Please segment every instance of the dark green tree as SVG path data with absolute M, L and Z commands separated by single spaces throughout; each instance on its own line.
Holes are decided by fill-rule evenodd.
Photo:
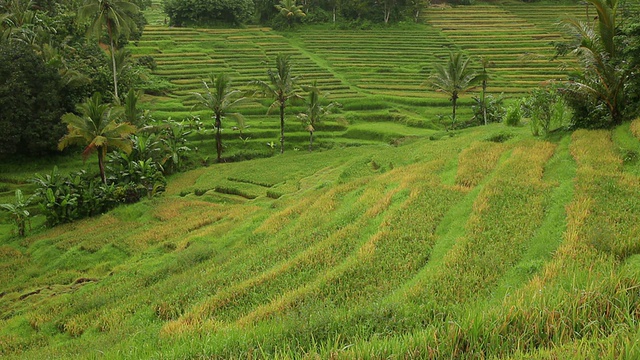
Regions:
M 164 0 L 164 10 L 170 19 L 170 24 L 175 26 L 194 25 L 220 24 L 237 26 L 245 23 L 249 21 L 253 15 L 254 9 L 258 6 L 251 0 Z
M 90 25 L 87 32 L 87 36 L 96 36 L 100 39 L 105 29 L 109 40 L 109 45 L 112 62 L 112 67 L 114 90 L 114 98 L 119 99 L 118 88 L 118 82 L 115 41 L 120 35 L 127 36 L 136 27 L 130 14 L 140 11 L 135 4 L 125 0 L 85 0 L 83 5 L 78 9 L 78 17 L 79 21 L 90 20 Z
M 132 146 L 129 135 L 136 133 L 136 127 L 128 123 L 119 122 L 123 112 L 122 108 L 103 103 L 101 94 L 97 92 L 83 103 L 78 105 L 77 109 L 81 116 L 72 113 L 68 113 L 62 116 L 62 122 L 68 125 L 68 133 L 60 141 L 58 148 L 62 150 L 73 144 L 86 145 L 82 153 L 85 160 L 92 152 L 97 152 L 100 175 L 104 184 L 106 184 L 106 179 L 104 159 L 110 146 L 119 149 L 127 153 L 131 152 Z
M 436 91 L 442 92 L 450 96 L 450 101 L 452 101 L 452 127 L 456 120 L 456 113 L 457 101 L 461 95 L 475 87 L 483 77 L 469 67 L 471 59 L 462 55 L 461 53 L 450 53 L 449 59 L 446 65 L 438 64 L 435 65 L 435 70 L 431 75 L 428 81 Z
M 313 149 L 314 134 L 318 125 L 326 115 L 330 114 L 332 108 L 340 105 L 334 102 L 329 103 L 327 106 L 323 106 L 321 101 L 322 95 L 319 88 L 317 86 L 317 81 L 314 81 L 312 85 L 303 87 L 304 90 L 308 92 L 307 101 L 306 103 L 307 107 L 306 111 L 298 116 L 305 127 L 305 130 L 309 132 L 310 136 L 309 141 L 309 151 L 311 152 Z
M 298 77 L 293 77 L 291 60 L 290 55 L 278 54 L 276 58 L 276 67 L 275 71 L 271 69 L 267 70 L 268 82 L 259 80 L 252 82 L 259 87 L 261 93 L 275 100 L 268 109 L 268 114 L 274 107 L 279 107 L 280 113 L 280 133 L 281 153 L 284 152 L 285 137 L 284 132 L 285 112 L 287 104 L 292 98 L 299 98 L 297 86 Z
M 193 93 L 197 101 L 197 105 L 212 111 L 215 121 L 214 126 L 216 130 L 216 139 L 217 161 L 220 162 L 223 147 L 221 134 L 222 126 L 222 121 L 227 115 L 235 118 L 238 123 L 240 128 L 244 128 L 244 119 L 240 113 L 229 113 L 228 111 L 248 99 L 243 96 L 241 91 L 236 89 L 232 89 L 229 77 L 225 73 L 221 73 L 216 76 L 214 74 L 210 74 L 209 78 L 211 86 L 205 81 L 203 81 L 205 93 Z
M 14 154 L 37 155 L 53 151 L 58 140 L 64 133 L 64 127 L 60 121 L 60 116 L 66 111 L 72 110 L 73 106 L 65 95 L 67 90 L 56 68 L 45 64 L 40 56 L 35 53 L 32 47 L 21 42 L 0 42 L 0 157 Z

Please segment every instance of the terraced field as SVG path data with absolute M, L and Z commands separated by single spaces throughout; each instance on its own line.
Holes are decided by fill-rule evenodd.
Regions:
M 277 53 L 291 54 L 294 64 L 294 73 L 303 77 L 302 84 L 316 81 L 329 98 L 344 105 L 343 111 L 328 119 L 325 135 L 327 147 L 357 138 L 363 140 L 363 132 L 357 129 L 363 124 L 382 121 L 396 123 L 394 134 L 384 133 L 372 137 L 386 141 L 400 134 L 430 135 L 423 128 L 439 129 L 441 117 L 450 114 L 450 104 L 445 95 L 430 90 L 425 83 L 435 63 L 444 61 L 450 51 L 463 50 L 475 58 L 474 67 L 479 68 L 481 57 L 489 60 L 491 77 L 489 91 L 518 96 L 547 80 L 566 78 L 566 64 L 549 61 L 554 52 L 550 42 L 564 39 L 554 24 L 565 14 L 582 14 L 583 7 L 551 6 L 541 7 L 532 14 L 527 14 L 524 7 L 508 3 L 504 5 L 484 5 L 450 8 L 431 8 L 423 13 L 424 25 L 408 29 L 340 30 L 317 27 L 306 28 L 299 34 L 284 35 L 266 28 L 216 29 L 169 28 L 162 25 L 148 26 L 143 37 L 132 50 L 136 56 L 152 55 L 159 65 L 155 73 L 170 80 L 176 87 L 167 97 L 149 98 L 148 106 L 158 117 L 180 119 L 194 114 L 208 120 L 207 111 L 193 111 L 191 93 L 202 89 L 201 81 L 211 72 L 226 71 L 240 88 L 248 89 L 247 82 L 257 79 L 266 80 L 266 72 Z M 262 151 L 265 143 L 276 141 L 274 116 L 266 116 L 268 101 L 260 100 L 242 109 L 252 130 L 252 151 Z M 460 101 L 459 116 L 471 118 L 471 94 Z M 288 125 L 293 137 L 303 138 L 302 127 L 295 121 Z M 299 103 L 289 113 L 294 114 L 303 109 Z M 239 138 L 227 133 L 231 145 Z M 156 13 L 151 24 L 161 22 Z M 346 125 L 354 125 L 350 132 Z M 376 130 L 372 128 L 368 132 L 375 134 Z
M 622 160 L 626 150 L 640 147 L 640 120 L 611 131 L 578 131 L 549 141 L 533 138 L 525 127 L 507 130 L 500 124 L 462 131 L 456 137 L 432 141 L 424 139 L 406 142 L 396 147 L 377 145 L 312 153 L 290 152 L 278 157 L 202 168 L 173 178 L 165 197 L 119 208 L 98 217 L 44 231 L 23 239 L 0 236 L 0 355 L 8 359 L 75 358 L 362 358 L 505 358 L 518 359 L 591 358 L 630 359 L 639 357 L 640 261 L 640 188 L 638 163 Z M 215 190 L 223 185 L 233 190 L 224 195 Z
M 424 21 L 441 30 L 447 39 L 477 58 L 484 58 L 489 62 L 492 78 L 490 83 L 492 91 L 508 93 L 521 93 L 539 86 L 545 81 L 566 79 L 566 72 L 562 69 L 567 67 L 556 61 L 550 61 L 555 52 L 551 42 L 566 40 L 561 33 L 560 21 L 565 18 L 577 16 L 584 8 L 576 6 L 554 6 L 536 7 L 535 11 L 527 11 L 525 6 L 517 5 L 500 6 L 492 5 L 435 9 L 423 14 Z
M 320 30 L 302 33 L 300 37 L 302 46 L 310 52 L 322 58 L 336 73 L 343 74 L 347 80 L 365 94 L 384 95 L 400 97 L 432 98 L 438 100 L 437 94 L 428 94 L 428 89 L 424 84 L 435 62 L 441 61 L 457 46 L 445 38 L 433 28 L 425 27 L 420 30 L 382 30 L 360 31 L 338 30 Z
M 442 133 L 433 118 L 450 110 L 447 99 L 420 86 L 434 63 L 455 48 L 493 61 L 492 90 L 519 96 L 547 76 L 564 76 L 541 59 L 527 64 L 525 52 L 549 56 L 548 40 L 561 38 L 552 25 L 562 8 L 549 6 L 529 17 L 524 6 L 507 4 L 429 10 L 424 27 L 402 30 L 338 31 L 316 28 L 291 37 L 265 28 L 227 29 L 166 28 L 156 6 L 153 24 L 132 50 L 138 56 L 151 53 L 159 64 L 156 73 L 169 79 L 176 88 L 164 96 L 146 96 L 144 105 L 159 117 L 183 118 L 196 114 L 208 123 L 210 114 L 192 108 L 191 92 L 200 90 L 200 81 L 211 72 L 226 71 L 244 89 L 248 80 L 263 79 L 276 52 L 290 53 L 305 84 L 317 79 L 330 98 L 344 103 L 344 108 L 327 119 L 316 135 L 323 152 L 289 151 L 306 143 L 308 135 L 292 115 L 303 106 L 293 105 L 286 128 L 291 147 L 282 155 L 271 157 L 266 142 L 278 140 L 276 116 L 265 114 L 267 101 L 261 98 L 241 109 L 250 124 L 240 140 L 238 131 L 225 129 L 226 155 L 266 152 L 266 158 L 216 164 L 171 176 L 166 194 L 88 219 L 50 229 L 36 227 L 27 238 L 13 237 L 9 223 L 0 221 L 0 358 L 7 359 L 384 359 L 640 359 L 640 160 L 640 119 L 609 130 L 556 133 L 545 139 L 532 136 L 528 128 L 497 124 Z M 2 170 L 10 189 L 0 194 L 6 197 L 49 158 L 28 168 Z M 209 133 L 192 138 L 203 150 L 214 154 Z M 79 167 L 80 158 L 63 164 L 63 171 Z M 584 8 L 565 8 L 579 14 Z

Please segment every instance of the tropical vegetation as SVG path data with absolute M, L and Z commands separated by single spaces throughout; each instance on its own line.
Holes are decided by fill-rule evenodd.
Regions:
M 299 78 L 293 75 L 292 70 L 293 66 L 290 55 L 279 53 L 275 59 L 275 70 L 271 69 L 267 70 L 268 81 L 257 80 L 253 82 L 259 89 L 259 93 L 274 100 L 269 107 L 268 112 L 274 108 L 278 107 L 280 118 L 280 153 L 284 153 L 285 133 L 285 114 L 288 102 L 294 99 L 299 98 L 297 84 Z
M 454 125 L 456 120 L 456 115 L 457 101 L 461 95 L 470 90 L 482 80 L 481 76 L 470 68 L 470 58 L 466 58 L 460 53 L 451 53 L 448 61 L 446 65 L 436 64 L 434 72 L 429 79 L 431 86 L 437 90 L 448 95 L 452 104 L 452 109 L 451 124 Z
M 67 124 L 68 132 L 60 141 L 58 148 L 63 151 L 67 146 L 78 144 L 86 146 L 82 152 L 85 159 L 93 152 L 97 153 L 100 176 L 104 184 L 107 184 L 104 161 L 110 146 L 129 153 L 132 149 L 131 143 L 128 136 L 135 133 L 136 129 L 132 124 L 120 122 L 123 112 L 122 108 L 113 106 L 102 101 L 102 95 L 98 92 L 77 107 L 80 116 L 73 113 L 68 113 L 62 116 L 62 122 Z
M 231 82 L 228 76 L 223 73 L 216 75 L 210 74 L 209 79 L 211 82 L 211 86 L 205 81 L 202 82 L 206 93 L 195 93 L 194 95 L 198 101 L 198 105 L 212 111 L 214 119 L 214 128 L 216 132 L 216 143 L 217 161 L 220 162 L 223 148 L 221 135 L 222 129 L 222 119 L 228 115 L 235 118 L 240 128 L 244 127 L 244 119 L 240 113 L 228 113 L 229 110 L 247 100 L 242 94 L 241 90 L 235 90 L 231 88 Z

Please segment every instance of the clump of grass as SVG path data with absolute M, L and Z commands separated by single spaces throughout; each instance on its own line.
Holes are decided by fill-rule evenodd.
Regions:
M 273 199 L 279 199 L 283 194 L 277 191 L 272 190 L 268 190 L 267 189 L 266 196 Z
M 486 141 L 489 141 L 499 143 L 503 143 L 514 137 L 514 134 L 509 132 L 498 132 L 486 138 Z
M 631 122 L 630 128 L 632 133 L 636 138 L 640 139 L 640 118 Z
M 495 167 L 502 154 L 508 148 L 500 143 L 486 142 L 476 142 L 461 152 L 458 162 L 458 167 L 455 179 L 455 183 L 466 187 L 471 187 L 475 186 L 483 180 Z
M 247 199 L 255 199 L 256 197 L 255 195 L 251 194 L 249 194 L 237 188 L 228 186 L 216 186 L 214 190 L 216 192 L 224 194 L 235 195 L 246 198 Z
M 201 196 L 205 194 L 208 190 L 209 189 L 196 189 L 193 191 L 194 195 L 199 196 Z

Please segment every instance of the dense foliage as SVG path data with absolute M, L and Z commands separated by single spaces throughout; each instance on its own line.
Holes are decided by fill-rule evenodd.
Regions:
M 575 41 L 565 47 L 561 47 L 561 51 L 570 50 L 579 60 L 580 70 L 566 85 L 564 90 L 567 101 L 574 111 L 574 122 L 577 127 L 592 128 L 599 128 L 617 125 L 626 120 L 630 120 L 638 116 L 637 107 L 628 107 L 630 98 L 634 98 L 638 88 L 632 85 L 638 82 L 632 79 L 638 71 L 637 48 L 631 46 L 625 51 L 625 44 L 637 44 L 637 33 L 633 24 L 638 23 L 637 15 L 629 19 L 623 17 L 622 0 L 587 0 L 597 11 L 597 21 L 593 23 L 584 22 L 573 19 L 567 21 L 567 28 Z M 627 19 L 631 25 L 622 30 L 621 23 Z
M 206 24 L 229 25 L 237 25 L 245 23 L 251 19 L 253 13 L 254 5 L 252 0 L 166 0 L 164 3 L 164 10 L 169 17 L 171 25 L 180 26 L 194 24 L 204 25 Z
M 629 74 L 629 78 L 627 82 L 627 117 L 632 118 L 640 114 L 640 11 L 633 14 L 629 14 L 620 30 L 618 37 L 619 45 L 622 51 L 623 63 Z
M 113 62 L 97 42 L 87 40 L 85 35 L 90 24 L 78 16 L 78 8 L 91 2 L 74 0 L 54 1 L 0 0 L 0 95 L 0 152 L 0 156 L 19 154 L 33 155 L 53 151 L 56 143 L 64 133 L 64 127 L 59 120 L 61 115 L 72 110 L 76 104 L 97 91 L 104 92 L 114 87 L 116 79 L 112 70 Z M 125 34 L 130 34 L 131 38 L 139 37 L 146 21 L 141 12 L 129 3 L 127 16 L 131 21 L 128 32 L 119 32 L 120 36 L 113 41 L 116 51 L 112 52 L 117 58 L 118 78 L 119 87 L 126 93 L 130 88 L 140 86 L 143 81 L 141 75 L 147 73 L 146 68 L 133 61 L 126 51 L 121 49 L 126 42 Z M 144 7 L 150 5 L 149 0 L 136 0 L 131 3 Z M 106 32 L 96 31 L 102 42 L 109 42 Z
M 56 68 L 45 63 L 33 50 L 30 46 L 20 42 L 0 42 L 0 157 L 12 154 L 22 154 L 35 155 L 53 150 L 64 129 L 59 120 L 61 115 L 73 106 L 66 94 L 65 85 Z

